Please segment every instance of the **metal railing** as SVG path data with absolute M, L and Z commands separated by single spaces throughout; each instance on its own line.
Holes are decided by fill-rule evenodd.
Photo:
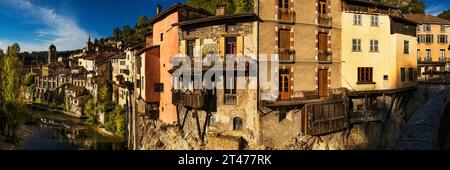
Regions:
M 282 63 L 294 63 L 295 61 L 295 50 L 293 49 L 283 48 L 279 48 L 278 50 L 279 58 L 279 62 Z
M 318 18 L 318 22 L 319 26 L 330 27 L 332 26 L 332 17 L 328 14 L 319 14 Z
M 318 54 L 318 62 L 321 63 L 332 63 L 332 52 L 330 51 L 319 51 Z

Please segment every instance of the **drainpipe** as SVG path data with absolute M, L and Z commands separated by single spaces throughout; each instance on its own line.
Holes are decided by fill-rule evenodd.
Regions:
M 260 122 L 261 124 L 260 118 L 260 114 L 258 113 L 260 110 L 260 71 L 260 62 L 259 58 L 260 50 L 259 46 L 260 40 L 259 42 L 260 32 L 260 21 L 257 21 L 257 41 L 256 45 L 257 51 L 256 57 L 257 55 L 257 105 L 256 105 L 258 116 L 258 127 L 257 138 L 256 136 L 257 143 L 259 143 L 261 134 L 260 126 L 261 128 Z M 259 9 L 260 0 L 257 0 L 256 3 L 256 12 L 259 19 L 260 14 Z

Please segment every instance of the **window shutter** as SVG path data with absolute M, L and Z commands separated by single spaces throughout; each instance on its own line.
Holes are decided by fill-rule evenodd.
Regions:
M 201 43 L 200 39 L 196 39 L 195 42 L 195 43 L 194 57 L 202 58 L 201 47 Z
M 237 55 L 244 55 L 244 37 L 242 36 L 237 36 Z
M 180 54 L 182 55 L 186 55 L 186 41 L 184 40 L 183 39 L 180 43 Z
M 225 37 L 221 37 L 219 41 L 219 53 L 221 58 L 223 59 L 225 55 Z

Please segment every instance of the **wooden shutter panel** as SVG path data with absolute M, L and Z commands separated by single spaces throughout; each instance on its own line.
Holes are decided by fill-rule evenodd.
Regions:
M 224 58 L 225 54 L 225 37 L 221 37 L 219 41 L 219 54 L 222 59 Z
M 186 55 L 186 42 L 187 41 L 183 40 L 181 41 L 180 42 L 180 54 L 182 55 Z
M 237 50 L 237 55 L 243 55 L 244 53 L 244 37 L 242 36 L 237 36 L 237 48 L 236 46 Z
M 201 43 L 200 39 L 196 39 L 195 42 L 195 43 L 194 57 L 202 58 L 201 49 Z
M 320 51 L 324 52 L 328 50 L 328 34 L 324 33 L 319 33 L 319 51 Z

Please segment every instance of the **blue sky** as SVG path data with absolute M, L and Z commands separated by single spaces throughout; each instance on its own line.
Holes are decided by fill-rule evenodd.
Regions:
M 0 49 L 4 49 L 12 43 L 17 42 L 21 45 L 23 51 L 37 51 L 46 50 L 50 44 L 55 44 L 59 51 L 82 48 L 88 37 L 98 38 L 110 36 L 114 27 L 121 27 L 128 24 L 133 27 L 138 17 L 144 15 L 151 17 L 156 13 L 155 8 L 156 4 L 161 4 L 164 10 L 176 2 L 184 2 L 184 0 L 0 0 Z M 446 9 L 450 8 L 450 0 L 426 0 L 427 4 L 427 12 L 433 14 L 437 14 Z

